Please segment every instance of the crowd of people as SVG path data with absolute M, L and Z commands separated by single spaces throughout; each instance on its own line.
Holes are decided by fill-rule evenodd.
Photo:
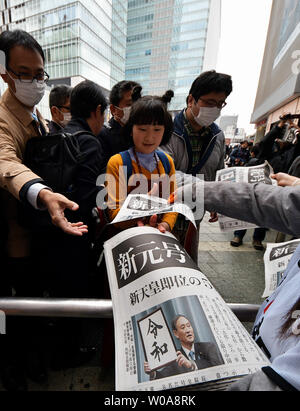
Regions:
M 228 153 L 228 158 L 227 165 L 230 167 L 249 167 L 256 166 L 268 161 L 275 173 L 287 173 L 290 175 L 300 177 L 300 171 L 298 167 L 299 159 L 299 149 L 300 139 L 298 139 L 300 128 L 291 117 L 289 114 L 282 117 L 278 123 L 274 124 L 270 131 L 264 137 L 260 142 L 255 144 L 246 140 L 242 142 Z M 264 247 L 262 243 L 266 236 L 267 228 L 259 227 L 254 230 L 253 237 L 253 246 L 255 250 L 263 251 Z M 245 237 L 247 230 L 238 230 L 234 232 L 234 237 L 230 243 L 234 247 L 240 247 L 243 243 L 243 238 Z
M 209 71 L 198 76 L 191 86 L 185 107 L 173 120 L 167 108 L 175 93 L 169 90 L 162 96 L 142 96 L 142 86 L 134 81 L 121 81 L 112 88 L 108 103 L 100 86 L 94 82 L 85 80 L 73 88 L 61 84 L 51 90 L 49 102 L 52 118 L 46 121 L 36 107 L 44 95 L 48 76 L 45 70 L 45 56 L 41 47 L 33 37 L 24 31 L 4 31 L 0 36 L 0 50 L 6 54 L 6 64 L 0 76 L 8 87 L 0 100 L 0 251 L 3 270 L 0 292 L 0 296 L 82 298 L 110 298 L 104 265 L 99 268 L 95 262 L 94 246 L 99 216 L 95 219 L 95 208 L 100 214 L 100 206 L 97 199 L 103 189 L 107 192 L 105 217 L 109 222 L 114 219 L 127 195 L 139 186 L 141 192 L 168 198 L 176 189 L 176 172 L 191 176 L 204 175 L 204 208 L 211 213 L 211 222 L 217 221 L 217 212 L 298 236 L 300 232 L 296 208 L 300 198 L 299 189 L 243 184 L 215 183 L 216 173 L 225 167 L 225 135 L 215 123 L 233 89 L 230 75 Z M 49 322 L 10 317 L 7 323 L 7 335 L 0 340 L 1 374 L 3 384 L 7 390 L 26 390 L 26 377 L 42 383 L 48 376 L 42 359 L 45 336 L 60 334 L 59 346 L 53 344 L 53 363 L 56 368 L 68 366 L 80 357 L 84 361 L 93 351 L 88 332 L 99 324 L 82 320 Z M 299 337 L 291 333 L 291 310 L 299 309 L 299 273 L 297 251 L 285 275 L 285 280 L 269 301 L 268 310 L 260 311 L 256 325 L 264 323 L 255 336 L 264 342 L 274 366 L 261 371 L 235 389 L 251 389 L 257 382 L 274 389 L 300 389 L 300 382 L 296 371 L 300 369 Z M 58 192 L 25 164 L 26 144 L 32 139 L 57 134 L 69 134 L 76 137 L 76 145 L 82 156 L 77 165 L 71 194 Z M 298 141 L 281 145 L 281 130 L 288 119 L 284 119 L 249 153 L 246 141 L 230 154 L 233 166 L 244 166 L 268 160 L 274 168 L 279 185 L 297 185 L 300 179 L 286 175 L 298 157 Z M 185 247 L 196 262 L 201 221 L 197 221 L 197 230 L 192 231 L 185 219 L 174 212 L 144 220 L 135 220 L 110 227 L 98 241 L 102 242 L 110 236 L 129 227 L 149 225 L 163 232 L 171 231 Z M 45 226 L 28 224 L 26 209 L 37 222 L 42 214 L 48 217 Z M 112 350 L 102 356 L 102 366 L 106 366 L 112 355 Z M 178 190 L 197 190 L 198 185 L 185 185 Z M 107 107 L 112 115 L 109 124 L 104 124 Z M 106 175 L 105 187 L 97 182 L 102 175 Z M 279 337 L 277 329 L 280 325 L 283 329 Z M 287 316 L 283 325 L 282 314 Z

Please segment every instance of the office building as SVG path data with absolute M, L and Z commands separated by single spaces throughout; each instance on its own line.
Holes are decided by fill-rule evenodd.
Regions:
M 171 89 L 175 92 L 175 96 L 170 107 L 174 112 L 180 110 L 185 106 L 187 96 L 193 81 L 203 71 L 215 68 L 217 60 L 220 32 L 221 10 L 221 0 L 128 0 L 128 21 L 126 64 L 126 79 L 140 82 L 143 87 L 144 94 L 151 94 L 162 95 L 166 90 Z
M 226 131 L 228 127 L 232 127 L 235 129 L 237 128 L 238 120 L 239 115 L 223 115 L 225 116 L 221 116 L 216 122 L 219 126 L 221 130 L 225 132 Z
M 239 115 L 226 115 L 219 117 L 216 121 L 216 123 L 224 133 L 225 137 L 226 144 L 230 145 L 229 144 L 233 143 L 236 137 L 237 128 L 238 120 Z
M 286 113 L 300 114 L 300 2 L 295 0 L 273 0 L 271 15 L 264 56 L 256 99 L 251 121 L 257 127 L 256 140 L 258 141 L 269 131 L 273 124 L 279 121 L 280 116 Z
M 127 1 L 117 0 L 82 0 L 78 1 L 66 0 L 0 0 L 0 21 L 1 31 L 19 29 L 29 32 L 41 45 L 45 51 L 46 61 L 46 70 L 50 76 L 50 85 L 63 84 L 74 86 L 86 78 L 100 84 L 106 95 L 115 83 L 124 79 L 125 67 L 126 40 L 127 22 Z

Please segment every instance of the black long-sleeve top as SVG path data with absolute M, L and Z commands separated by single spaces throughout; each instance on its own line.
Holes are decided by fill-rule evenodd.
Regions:
M 92 133 L 88 124 L 83 118 L 73 118 L 64 130 L 64 132 L 73 134 L 79 131 L 85 131 L 88 133 L 77 136 L 81 153 L 84 153 L 84 159 L 78 168 L 75 182 L 76 192 L 72 198 L 80 207 L 79 212 L 71 214 L 72 221 L 78 221 L 77 218 L 80 217 L 87 224 L 92 210 L 96 205 L 96 199 L 97 195 L 102 188 L 96 184 L 99 176 L 105 173 L 106 167 L 105 155 L 102 147 L 98 139 L 89 133 Z

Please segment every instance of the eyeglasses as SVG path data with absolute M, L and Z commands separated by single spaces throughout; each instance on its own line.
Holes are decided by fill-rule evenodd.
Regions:
M 224 101 L 218 102 L 214 100 L 207 100 L 200 98 L 198 99 L 205 103 L 207 107 L 217 107 L 221 109 L 225 107 L 228 104 Z
M 50 76 L 44 71 L 40 73 L 33 77 L 29 74 L 23 73 L 17 73 L 13 70 L 11 68 L 7 68 L 7 70 L 13 73 L 21 82 L 26 83 L 33 83 L 34 79 L 35 80 L 39 83 L 47 83 L 47 82 L 50 78 Z
M 58 106 L 56 107 L 60 109 L 63 108 L 69 111 L 70 112 L 71 111 L 71 107 L 69 106 Z

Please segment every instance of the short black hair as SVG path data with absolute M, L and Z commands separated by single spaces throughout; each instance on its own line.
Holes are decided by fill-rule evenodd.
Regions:
M 55 106 L 59 108 L 64 106 L 67 101 L 71 97 L 72 87 L 67 85 L 59 85 L 51 89 L 51 91 L 49 97 L 49 105 L 51 109 L 54 105 Z
M 123 98 L 125 93 L 131 91 L 133 91 L 132 98 L 133 102 L 138 100 L 141 96 L 142 87 L 139 83 L 132 81 L 128 81 L 124 80 L 116 84 L 111 90 L 109 100 L 111 105 L 118 106 L 120 102 Z
M 21 30 L 14 30 L 12 31 L 5 31 L 0 34 L 0 49 L 5 53 L 6 63 L 6 68 L 10 67 L 9 66 L 10 58 L 10 50 L 17 46 L 21 46 L 27 49 L 37 51 L 41 56 L 45 63 L 45 55 L 41 46 L 30 34 L 25 31 Z
M 167 144 L 171 137 L 173 130 L 173 122 L 172 117 L 168 110 L 167 105 L 170 101 L 171 97 L 166 93 L 163 97 L 153 96 L 143 96 L 133 104 L 131 110 L 129 119 L 127 123 L 123 128 L 123 133 L 124 139 L 129 146 L 133 146 L 132 130 L 134 125 L 163 125 L 165 128 L 164 134 L 162 140 L 161 145 Z
M 231 76 L 226 74 L 218 73 L 214 70 L 212 70 L 203 73 L 195 79 L 191 87 L 189 94 L 193 96 L 196 101 L 203 96 L 208 94 L 212 92 L 223 93 L 228 97 L 231 93 L 233 89 L 232 81 Z
M 71 95 L 71 111 L 72 117 L 82 118 L 86 119 L 90 118 L 92 112 L 95 112 L 98 106 L 101 105 L 101 113 L 103 114 L 107 107 L 107 100 L 100 86 L 97 84 L 89 80 L 85 80 L 73 88 Z

